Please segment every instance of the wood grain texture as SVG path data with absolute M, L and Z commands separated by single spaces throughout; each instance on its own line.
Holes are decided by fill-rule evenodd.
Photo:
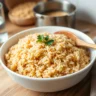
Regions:
M 90 71 L 89 74 L 78 84 L 74 86 L 69 89 L 57 92 L 51 93 L 45 93 L 35 92 L 24 88 L 18 84 L 16 83 L 12 80 L 1 66 L 0 64 L 0 96 L 91 96 L 89 95 L 90 93 L 91 73 Z M 23 27 L 17 26 L 9 22 L 9 20 L 7 20 L 6 25 L 6 29 L 8 30 L 9 36 L 13 36 L 12 35 L 19 32 L 20 31 L 30 28 L 35 27 L 33 26 L 29 26 Z M 90 24 L 85 22 L 77 21 L 78 22 L 77 27 L 77 29 L 82 30 L 88 28 L 89 28 L 91 32 L 88 35 L 92 37 L 96 36 L 96 25 Z

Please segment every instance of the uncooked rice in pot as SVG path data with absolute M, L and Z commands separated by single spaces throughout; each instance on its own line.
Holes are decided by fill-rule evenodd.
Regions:
M 20 39 L 17 44 L 13 45 L 5 55 L 5 59 L 7 63 L 7 67 L 13 71 L 19 74 L 21 74 L 27 76 L 39 78 L 44 78 L 57 77 L 62 76 L 76 72 L 83 68 L 87 66 L 90 60 L 89 51 L 84 48 L 76 46 L 75 41 L 74 41 L 66 36 L 61 34 L 57 34 L 43 33 L 34 33 L 36 34 L 31 34 L 25 37 Z M 53 44 L 49 46 L 43 43 L 37 42 L 37 36 L 41 34 L 42 35 L 47 36 L 47 35 L 54 40 L 54 42 Z

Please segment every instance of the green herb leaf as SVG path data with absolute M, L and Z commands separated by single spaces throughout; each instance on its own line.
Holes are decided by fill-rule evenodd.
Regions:
M 38 38 L 37 42 L 43 42 L 44 40 L 44 36 L 42 35 L 38 35 L 37 40 Z
M 49 36 L 47 35 L 45 38 L 46 41 L 49 40 Z
M 41 42 L 46 44 L 47 45 L 52 45 L 54 41 L 55 40 L 49 39 L 49 36 L 48 35 L 44 37 L 44 35 L 38 35 L 37 40 L 37 42 Z
M 52 45 L 54 41 L 55 40 L 50 40 L 44 43 L 47 45 Z

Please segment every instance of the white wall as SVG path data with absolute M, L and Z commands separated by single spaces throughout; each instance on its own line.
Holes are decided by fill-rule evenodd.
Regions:
M 75 5 L 76 5 L 77 9 L 77 18 L 80 19 L 93 23 L 95 23 L 96 25 L 96 0 L 67 0 L 69 1 Z

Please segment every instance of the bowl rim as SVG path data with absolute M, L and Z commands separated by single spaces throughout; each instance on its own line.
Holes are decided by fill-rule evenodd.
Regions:
M 5 65 L 1 59 L 2 52 L 3 48 L 5 45 L 9 40 L 14 38 L 14 37 L 19 35 L 25 32 L 25 33 L 31 31 L 33 31 L 37 29 L 41 29 L 44 28 L 42 29 L 46 28 L 44 29 L 54 27 L 54 28 L 58 27 L 59 28 L 63 28 L 63 30 L 66 29 L 64 30 L 69 30 L 76 31 L 80 34 L 87 36 L 93 43 L 94 44 L 95 44 L 93 40 L 88 36 L 80 31 L 78 31 L 78 30 L 66 27 L 56 26 L 42 26 L 44 27 L 40 27 L 32 28 L 21 31 L 18 33 L 12 36 L 1 46 L 0 53 L 0 62 L 2 66 L 7 72 L 8 74 L 8 72 L 12 74 L 12 75 L 16 75 L 17 77 L 25 79 L 33 80 L 37 81 L 35 80 L 39 81 L 37 80 L 42 81 L 42 80 L 46 81 L 49 80 L 47 81 L 51 80 L 55 80 L 62 79 L 66 78 L 66 79 L 76 75 L 78 75 L 83 72 L 89 68 L 90 68 L 91 64 L 92 66 L 96 58 L 96 54 L 94 57 L 95 58 L 92 58 L 91 62 L 85 67 L 78 71 L 71 74 L 68 74 L 63 76 L 51 78 L 42 78 L 30 77 L 23 75 L 17 73 L 11 70 Z M 95 53 L 96 53 L 96 52 L 94 49 Z

